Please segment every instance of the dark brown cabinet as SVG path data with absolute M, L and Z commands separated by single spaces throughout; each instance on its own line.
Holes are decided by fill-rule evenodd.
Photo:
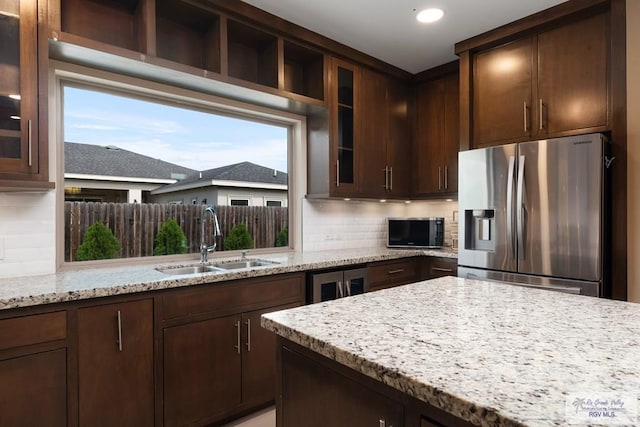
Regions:
M 66 349 L 59 349 L 0 361 L 0 401 L 3 409 L 0 413 L 0 425 L 20 427 L 43 426 L 58 426 L 63 427 L 67 425 L 67 418 Z
M 3 3 L 2 14 L 0 14 L 0 100 L 0 186 L 13 187 L 20 187 L 22 182 L 25 187 L 29 185 L 28 181 L 47 180 L 46 171 L 48 167 L 45 157 L 41 159 L 41 154 L 47 150 L 40 150 L 39 140 L 38 99 L 37 24 L 37 3 L 33 1 L 12 0 Z M 48 183 L 44 183 L 42 188 L 49 187 Z
M 164 425 L 168 427 L 186 425 L 203 425 L 237 406 L 241 403 L 241 385 L 239 380 L 241 373 L 241 353 L 242 349 L 241 334 L 241 316 L 234 315 L 164 329 Z
M 78 372 L 79 424 L 97 426 L 103 425 L 136 426 L 154 426 L 153 331 L 153 300 L 147 299 L 135 301 L 80 308 L 77 315 L 78 339 Z
M 421 275 L 423 280 L 426 280 L 446 276 L 457 276 L 457 258 L 431 257 L 425 257 L 422 261 L 422 271 Z
M 361 92 L 359 123 L 360 127 L 361 151 L 359 170 L 360 174 L 360 186 L 358 192 L 359 197 L 376 198 L 391 198 L 408 197 L 410 189 L 409 171 L 410 155 L 410 143 L 408 135 L 407 100 L 407 88 L 405 84 L 383 74 L 363 68 L 361 74 Z
M 479 52 L 473 56 L 473 85 L 472 102 L 473 124 L 473 148 L 537 138 L 603 130 L 608 130 L 608 56 L 608 13 L 601 13 L 590 17 L 567 23 L 554 29 Z
M 415 282 L 419 279 L 419 273 L 418 258 L 408 258 L 404 259 L 376 262 L 368 265 L 369 274 L 370 290 L 373 291 Z
M 279 427 L 287 427 L 308 426 L 306 427 L 337 426 L 363 427 L 376 426 L 398 427 L 404 425 L 403 405 L 372 390 L 363 385 L 295 352 L 283 346 L 282 353 L 282 387 L 284 398 L 279 403 L 277 414 Z
M 359 96 L 360 92 L 360 68 L 354 65 L 333 57 L 331 65 L 331 76 L 334 83 L 330 89 L 330 117 L 329 121 L 330 129 L 330 143 L 329 194 L 333 196 L 353 196 L 357 194 L 358 188 L 358 179 L 357 168 L 361 148 L 359 144 L 360 137 L 359 133 L 360 129 L 358 120 L 360 112 Z
M 0 320 L 0 396 L 1 408 L 0 413 L 0 425 L 5 426 L 29 427 L 37 425 L 58 426 L 62 427 L 67 425 L 67 352 L 66 344 L 67 332 L 67 315 L 65 310 L 51 313 L 36 314 L 17 317 L 12 317 Z
M 417 196 L 434 196 L 451 194 L 457 192 L 457 171 L 459 144 L 459 75 L 455 73 L 422 83 L 418 87 L 416 105 L 416 130 L 414 152 L 414 181 L 412 195 Z
M 586 131 L 592 128 L 605 128 L 608 124 L 608 20 L 608 14 L 602 13 L 595 16 L 542 33 L 537 38 L 537 94 L 536 99 L 538 103 L 537 130 L 540 135 L 552 135 L 573 130 Z
M 218 284 L 173 292 L 162 297 L 162 310 L 165 323 L 162 334 L 163 417 L 165 426 L 204 425 L 216 422 L 240 412 L 267 404 L 275 399 L 276 369 L 276 336 L 260 326 L 260 316 L 264 313 L 297 306 L 303 302 L 303 275 L 293 274 Z
M 204 5 L 182 0 L 60 0 L 49 3 L 53 6 L 50 15 L 51 38 L 56 42 L 70 43 L 94 51 L 102 51 L 133 60 L 130 65 L 137 70 L 145 62 L 201 77 L 229 82 L 238 88 L 228 88 L 223 93 L 246 100 L 248 92 L 240 87 L 281 95 L 314 105 L 325 105 L 325 56 L 322 51 L 288 39 L 281 28 L 258 24 L 255 17 L 246 18 L 233 10 L 244 7 L 214 1 Z M 89 61 L 98 67 L 109 67 L 108 59 L 92 54 Z M 87 62 L 87 58 L 69 56 L 61 52 L 63 60 Z

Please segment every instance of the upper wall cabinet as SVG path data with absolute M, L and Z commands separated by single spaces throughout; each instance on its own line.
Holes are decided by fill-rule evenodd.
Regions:
M 609 65 L 609 17 L 607 11 L 586 17 L 574 18 L 555 28 L 528 37 L 517 39 L 489 49 L 472 52 L 471 57 L 472 77 L 470 106 L 471 110 L 471 147 L 479 147 L 531 139 L 607 130 L 610 124 L 609 111 L 608 73 Z
M 388 76 L 337 58 L 332 58 L 331 63 L 329 93 L 329 112 L 310 115 L 308 122 L 308 197 L 376 198 L 380 199 L 408 197 L 410 188 L 410 143 L 407 113 L 407 87 L 405 83 Z
M 207 4 L 176 0 L 52 0 L 50 30 L 56 40 L 174 69 L 201 77 L 210 78 L 295 99 L 310 104 L 325 105 L 325 54 L 296 41 L 288 40 L 287 35 L 253 23 L 245 22 L 244 17 L 226 12 L 224 1 L 218 9 L 215 1 Z M 91 64 L 98 66 L 110 64 Z
M 46 147 L 39 144 L 38 95 L 37 28 L 37 5 L 35 1 L 6 0 L 0 3 L 0 187 L 38 187 L 37 181 L 42 181 L 42 188 L 48 188 Z
M 360 197 L 377 198 L 385 198 L 409 197 L 410 183 L 409 166 L 411 149 L 408 129 L 407 106 L 407 87 L 404 83 L 377 72 L 363 68 L 361 73 L 360 132 L 361 143 L 359 172 L 360 176 L 360 184 L 359 193 Z
M 458 73 L 454 73 L 422 83 L 417 87 L 415 137 L 414 142 L 413 195 L 417 197 L 432 197 L 451 196 L 457 193 L 457 172 L 459 144 L 459 78 Z

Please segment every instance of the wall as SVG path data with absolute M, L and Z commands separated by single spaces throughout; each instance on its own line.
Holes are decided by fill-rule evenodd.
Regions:
M 628 262 L 628 301 L 640 302 L 640 257 L 640 111 L 640 52 L 640 0 L 627 0 L 626 4 L 627 22 L 627 114 L 628 132 L 627 139 L 628 155 L 627 174 L 628 184 Z
M 418 217 L 439 216 L 445 217 L 445 245 L 451 245 L 451 232 L 454 226 L 457 232 L 457 224 L 451 225 L 452 212 L 457 209 L 457 202 L 431 201 L 414 202 L 410 204 L 390 202 L 386 203 L 381 203 L 377 201 L 353 201 L 347 202 L 339 200 L 310 200 L 304 199 L 302 208 L 303 216 L 303 251 L 322 250 L 355 249 L 377 247 L 384 247 L 386 243 L 386 217 L 395 217 L 414 216 Z
M 0 193 L 0 277 L 13 277 L 25 275 L 32 275 L 45 274 L 55 271 L 55 191 L 49 191 L 45 193 Z

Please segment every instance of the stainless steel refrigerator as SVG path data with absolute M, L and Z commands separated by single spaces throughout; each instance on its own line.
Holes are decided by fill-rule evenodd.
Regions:
M 604 258 L 607 244 L 607 169 L 611 162 L 606 156 L 607 140 L 601 133 L 534 141 L 459 152 L 459 235 L 458 276 L 463 277 L 496 280 L 559 291 L 596 296 L 607 296 L 607 263 Z

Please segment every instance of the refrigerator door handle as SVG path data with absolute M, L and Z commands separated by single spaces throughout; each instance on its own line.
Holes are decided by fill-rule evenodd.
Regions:
M 514 259 L 516 258 L 516 244 L 514 241 L 515 234 L 513 228 L 514 215 L 513 214 L 513 188 L 515 168 L 515 157 L 510 155 L 509 160 L 507 186 L 507 210 L 506 208 L 507 219 L 506 230 L 509 249 Z
M 525 259 L 525 221 L 524 196 L 524 179 L 525 159 L 525 155 L 520 155 L 519 158 L 518 172 L 517 189 L 516 199 L 517 211 L 516 224 L 517 222 L 517 234 L 519 258 L 521 259 Z

